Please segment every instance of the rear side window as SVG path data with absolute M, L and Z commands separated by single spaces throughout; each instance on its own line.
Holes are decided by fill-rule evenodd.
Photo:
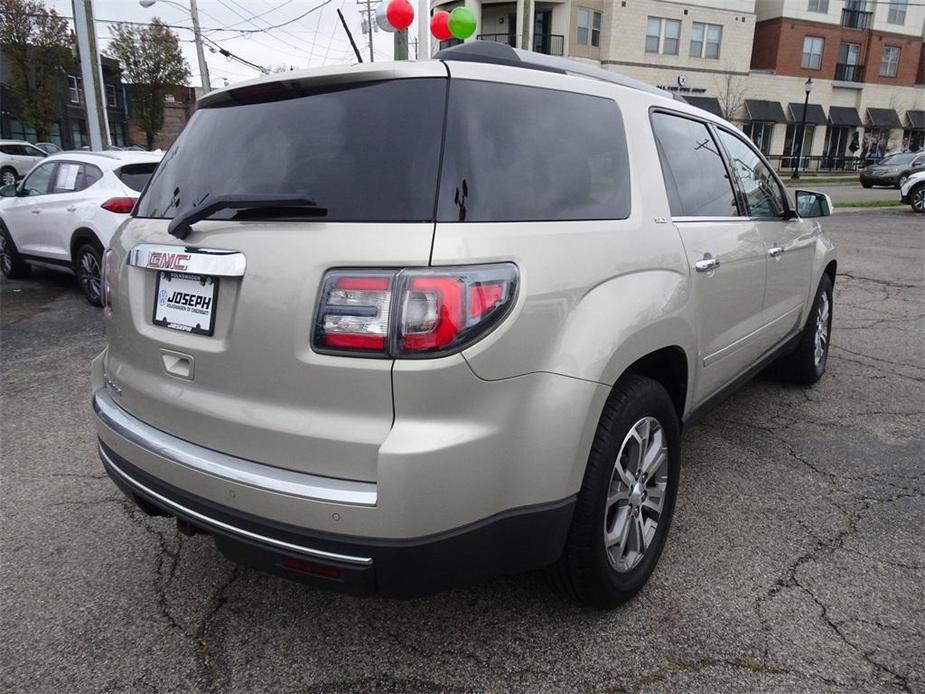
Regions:
M 447 82 L 443 77 L 367 83 L 274 101 L 202 108 L 198 110 L 162 162 L 137 206 L 138 217 L 171 218 L 211 197 L 223 195 L 301 195 L 327 210 L 323 221 L 411 222 L 433 220 Z M 226 210 L 212 215 L 214 219 L 231 219 L 236 213 Z
M 447 121 L 446 142 L 437 221 L 524 221 L 622 219 L 630 213 L 630 183 L 626 144 L 621 113 L 615 101 L 605 98 L 537 88 L 464 80 L 451 80 Z
M 717 144 L 704 123 L 690 119 L 659 112 L 654 112 L 651 117 L 672 217 L 727 217 L 739 215 L 734 190 L 723 162 Z
M 102 171 L 97 167 L 86 163 L 82 168 L 82 176 L 81 189 L 85 189 L 91 186 L 102 178 Z
M 157 167 L 157 163 L 143 163 L 141 164 L 131 164 L 121 167 L 116 173 L 121 182 L 131 189 L 137 192 L 141 192 L 147 184 Z

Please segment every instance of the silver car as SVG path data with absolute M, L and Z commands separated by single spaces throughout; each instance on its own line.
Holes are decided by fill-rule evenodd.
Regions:
M 93 399 L 102 464 L 116 484 L 148 514 L 174 517 L 182 531 L 209 533 L 223 553 L 241 563 L 334 589 L 410 596 L 493 576 L 549 567 L 578 600 L 607 608 L 628 599 L 643 587 L 664 548 L 679 486 L 681 429 L 745 379 L 775 360 L 783 377 L 809 385 L 826 371 L 836 252 L 815 218 L 830 213 L 827 197 L 800 191 L 793 202 L 755 147 L 728 123 L 644 84 L 584 65 L 480 42 L 442 51 L 433 61 L 364 64 L 273 76 L 206 95 L 104 256 L 104 303 L 109 345 L 93 363 Z

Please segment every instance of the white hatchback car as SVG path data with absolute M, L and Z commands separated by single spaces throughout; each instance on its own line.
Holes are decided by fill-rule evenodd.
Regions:
M 27 275 L 33 263 L 74 272 L 89 302 L 100 306 L 100 264 L 102 254 L 116 230 L 128 217 L 139 195 L 158 166 L 163 154 L 142 152 L 64 152 L 47 157 L 18 184 L 0 188 L 0 269 L 6 277 L 13 279 Z
M 33 166 L 46 157 L 47 153 L 40 148 L 26 141 L 14 140 L 0 140 L 0 185 L 6 185 L 14 183 L 25 175 Z
M 900 188 L 901 196 L 901 201 L 910 205 L 914 212 L 925 213 L 925 170 L 911 175 L 910 175 Z

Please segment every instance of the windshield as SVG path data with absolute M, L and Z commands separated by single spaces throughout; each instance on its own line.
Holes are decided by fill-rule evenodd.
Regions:
M 165 158 L 138 204 L 138 217 L 172 218 L 210 198 L 232 195 L 295 195 L 310 199 L 326 210 L 325 221 L 411 222 L 433 220 L 447 79 L 402 79 L 357 85 L 276 101 L 199 109 Z M 231 219 L 236 211 L 228 209 L 215 212 L 212 219 Z
M 878 162 L 881 165 L 901 166 L 912 162 L 916 155 L 913 153 L 901 153 L 887 156 Z

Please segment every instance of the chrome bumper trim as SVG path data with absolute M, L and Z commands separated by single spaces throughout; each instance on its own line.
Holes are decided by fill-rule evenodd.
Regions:
M 263 491 L 314 501 L 365 507 L 375 507 L 377 500 L 377 488 L 375 483 L 336 479 L 291 471 L 228 455 L 184 441 L 152 427 L 131 416 L 116 404 L 103 388 L 94 393 L 93 408 L 100 420 L 115 433 L 151 453 L 198 472 Z
M 120 469 L 116 463 L 107 455 L 102 446 L 98 444 L 98 451 L 100 456 L 112 471 L 122 479 L 131 487 L 149 496 L 173 510 L 187 517 L 192 518 L 208 526 L 220 529 L 235 535 L 286 550 L 321 559 L 367 566 L 374 564 L 372 558 L 339 554 L 302 546 L 280 540 L 243 529 L 210 517 L 188 508 L 158 493 L 139 482 Z

